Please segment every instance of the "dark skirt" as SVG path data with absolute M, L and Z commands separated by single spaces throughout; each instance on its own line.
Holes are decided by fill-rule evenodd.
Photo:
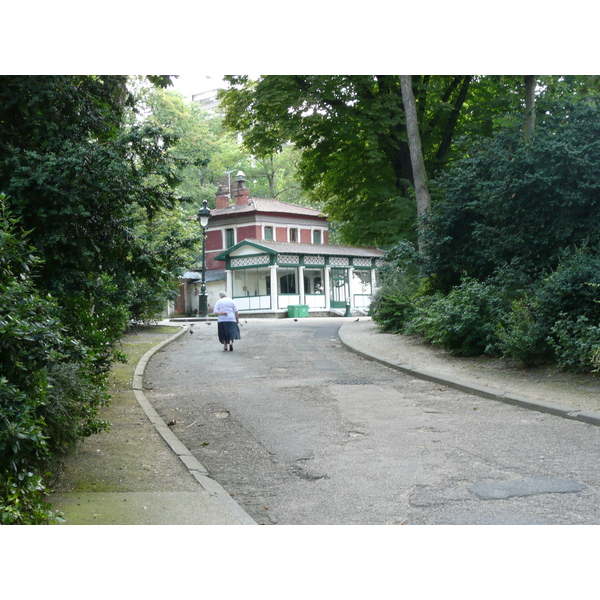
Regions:
M 218 322 L 218 335 L 220 343 L 229 343 L 230 341 L 240 339 L 240 332 L 238 324 L 235 322 Z

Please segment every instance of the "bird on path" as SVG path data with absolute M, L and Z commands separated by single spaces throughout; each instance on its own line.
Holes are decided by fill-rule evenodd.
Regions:
M 174 419 L 168 423 L 167 426 L 169 427 L 173 427 L 177 423 L 176 419 Z

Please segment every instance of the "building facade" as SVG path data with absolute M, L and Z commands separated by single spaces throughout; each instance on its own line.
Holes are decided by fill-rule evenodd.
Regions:
M 377 284 L 376 271 L 382 262 L 385 252 L 379 249 L 328 245 L 328 225 L 326 216 L 314 209 L 261 198 L 250 198 L 244 174 L 239 172 L 233 184 L 233 202 L 221 188 L 217 194 L 216 207 L 212 212 L 206 233 L 207 288 L 209 313 L 217 300 L 219 292 L 224 290 L 233 298 L 241 312 L 249 315 L 286 316 L 290 306 L 306 306 L 310 314 L 343 314 L 347 311 L 366 313 Z M 180 313 L 193 314 L 197 307 L 202 272 L 191 271 L 181 278 Z

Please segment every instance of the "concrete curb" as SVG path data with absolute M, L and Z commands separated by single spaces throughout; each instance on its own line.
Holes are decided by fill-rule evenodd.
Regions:
M 163 348 L 177 339 L 188 330 L 183 328 L 177 333 L 148 351 L 139 361 L 134 372 L 132 387 L 137 400 L 143 410 L 156 429 L 171 449 L 183 463 L 191 474 L 208 494 L 221 502 L 238 520 L 243 525 L 258 525 L 231 497 L 222 486 L 208 476 L 208 471 L 192 454 L 187 448 L 175 435 L 151 405 L 143 391 L 143 380 L 145 369 L 152 356 Z
M 550 414 L 564 418 L 586 423 L 600 427 L 600 414 L 581 410 L 548 402 L 537 400 L 474 384 L 449 377 L 440 376 L 424 370 L 411 368 L 408 364 L 396 363 L 384 357 L 357 348 L 348 341 L 344 331 L 352 325 L 343 323 L 338 332 L 338 336 L 343 345 L 358 355 L 369 360 L 379 363 L 413 377 L 449 387 L 484 398 L 498 401 L 528 409 Z

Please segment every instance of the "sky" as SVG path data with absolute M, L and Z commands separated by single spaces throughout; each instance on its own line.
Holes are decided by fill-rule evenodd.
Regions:
M 6 2 L 2 14 L 4 26 L 2 36 L 4 52 L 0 57 L 0 74 L 112 73 L 117 74 L 220 72 L 224 73 L 305 74 L 478 74 L 578 74 L 597 71 L 597 20 L 593 18 L 594 5 L 587 0 L 571 0 L 563 11 L 535 0 L 506 0 L 503 4 L 432 0 L 411 3 L 374 0 L 360 10 L 333 2 L 307 0 L 300 11 L 295 4 L 286 5 L 272 0 L 256 0 L 251 6 L 234 1 L 225 8 L 219 3 L 197 3 L 161 14 L 149 9 L 139 0 L 108 0 L 101 7 L 77 5 L 60 0 L 51 3 L 35 1 L 27 3 Z
M 223 75 L 203 75 L 181 74 L 177 79 L 173 78 L 174 86 L 167 89 L 173 89 L 182 93 L 187 100 L 191 100 L 192 95 L 221 87 L 225 85 L 222 79 Z

